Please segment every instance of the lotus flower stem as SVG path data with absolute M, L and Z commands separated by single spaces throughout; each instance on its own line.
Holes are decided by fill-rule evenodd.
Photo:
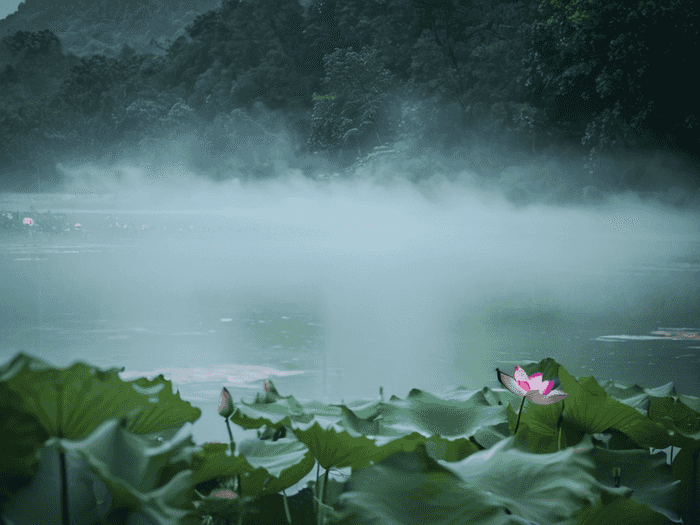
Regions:
M 672 465 L 673 461 L 673 445 L 671 445 L 670 458 L 670 462 Z
M 69 508 L 68 485 L 66 463 L 65 452 L 61 451 L 59 454 L 61 477 L 61 497 L 62 519 L 63 525 L 71 525 Z
M 291 525 L 292 521 L 287 498 L 285 490 L 283 488 L 282 492 L 283 496 L 283 500 L 285 511 L 286 516 L 287 518 L 287 522 Z
M 67 473 L 65 452 L 62 449 L 59 453 L 59 458 L 61 481 L 61 507 L 62 525 L 71 525 L 69 504 L 68 487 Z M 58 429 L 57 430 L 57 436 L 62 439 L 63 435 L 61 427 L 62 417 L 62 404 L 63 398 L 62 385 L 56 384 L 57 414 Z
M 562 400 L 562 413 L 558 421 L 558 450 L 562 450 L 562 428 L 561 424 L 563 420 L 564 400 Z
M 322 484 L 322 488 L 317 487 L 317 497 L 320 496 L 320 502 L 317 506 L 317 521 L 318 525 L 321 525 L 325 522 L 323 514 L 324 514 L 325 510 L 324 506 L 329 475 L 329 470 L 331 469 L 326 469 L 323 479 Z M 317 480 L 319 479 L 320 469 L 320 464 L 318 464 L 317 471 Z
M 514 435 L 516 435 L 519 427 L 519 424 L 523 409 L 526 397 L 523 397 L 522 399 L 520 408 L 518 412 L 518 416 L 514 433 Z
M 230 425 L 228 418 L 227 417 L 225 421 L 230 439 L 230 449 L 232 455 L 235 451 L 235 444 Z
M 316 498 L 321 498 L 320 497 L 319 490 L 320 468 L 320 463 L 317 462 L 317 472 L 315 485 L 314 489 L 315 495 L 316 497 L 314 501 L 315 510 L 317 514 L 317 517 L 320 510 L 320 508 L 316 501 Z
M 331 469 L 327 469 L 324 476 L 323 488 L 322 493 L 321 504 L 324 504 L 326 500 L 327 487 L 329 478 L 329 470 Z
M 617 489 L 618 488 L 620 487 L 620 483 L 621 469 L 618 467 L 614 467 L 613 469 L 614 485 Z

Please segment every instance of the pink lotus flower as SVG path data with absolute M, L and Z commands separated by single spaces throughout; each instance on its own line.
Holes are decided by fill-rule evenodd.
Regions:
M 525 397 L 533 403 L 541 405 L 546 405 L 555 403 L 564 399 L 568 394 L 560 390 L 553 389 L 553 381 L 542 381 L 542 373 L 536 373 L 529 377 L 522 367 L 516 366 L 513 378 L 497 369 L 498 379 L 501 384 L 512 393 L 521 397 Z

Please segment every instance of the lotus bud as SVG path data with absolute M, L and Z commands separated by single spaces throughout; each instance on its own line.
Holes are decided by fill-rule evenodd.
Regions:
M 233 414 L 234 410 L 234 406 L 232 398 L 229 391 L 224 387 L 223 388 L 221 394 L 219 407 L 218 411 L 221 416 L 227 418 Z

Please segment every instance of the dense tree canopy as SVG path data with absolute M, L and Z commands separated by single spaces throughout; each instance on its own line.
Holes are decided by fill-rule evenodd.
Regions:
M 136 144 L 186 129 L 203 131 L 204 147 L 226 151 L 235 134 L 228 123 L 233 111 L 274 110 L 294 123 L 294 143 L 303 150 L 364 156 L 377 146 L 386 147 L 416 128 L 419 135 L 429 133 L 431 117 L 448 113 L 459 125 L 459 131 L 434 131 L 434 139 L 453 148 L 471 131 L 485 137 L 497 137 L 534 154 L 551 144 L 584 144 L 593 171 L 598 154 L 619 150 L 661 148 L 690 153 L 698 149 L 698 108 L 691 77 L 698 54 L 698 11 L 692 0 L 657 3 L 650 0 L 492 0 L 435 2 L 427 0 L 312 0 L 302 5 L 296 0 L 223 0 L 219 7 L 196 17 L 174 41 L 160 44 L 165 54 L 141 54 L 123 43 L 111 58 L 101 55 L 78 57 L 63 54 L 60 40 L 51 30 L 18 31 L 1 39 L 0 50 L 0 164 L 22 163 L 31 150 L 42 149 L 47 159 L 59 159 L 64 154 Z M 408 114 L 420 106 L 424 112 L 423 125 L 409 126 L 418 119 Z M 215 138 L 207 127 L 216 121 L 219 130 Z M 45 79 L 43 88 L 36 90 L 38 77 Z

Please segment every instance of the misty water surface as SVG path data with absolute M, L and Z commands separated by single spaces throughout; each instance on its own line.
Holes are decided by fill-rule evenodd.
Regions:
M 123 379 L 162 373 L 176 384 L 183 396 L 205 412 L 195 427 L 196 441 L 226 441 L 226 431 L 215 411 L 222 385 L 230 388 L 235 398 L 254 395 L 266 377 L 272 377 L 283 395 L 331 401 L 376 397 L 381 385 L 385 394 L 403 397 L 414 387 L 437 392 L 459 385 L 474 389 L 497 386 L 494 368 L 510 370 L 517 365 L 553 356 L 572 373 L 651 387 L 674 381 L 680 394 L 698 395 L 696 378 L 700 368 L 700 273 L 698 216 L 619 196 L 601 205 L 515 207 L 495 192 L 478 189 L 466 179 L 420 187 L 404 182 L 377 184 L 362 180 L 319 182 L 292 175 L 285 179 L 255 183 L 144 183 L 116 197 L 2 195 L 1 209 L 63 212 L 82 221 L 82 231 L 53 238 L 35 234 L 2 238 L 0 254 L 0 358 L 4 362 L 21 350 L 63 367 L 78 359 L 102 366 L 124 366 Z M 98 232 L 98 225 L 118 221 L 133 227 L 133 235 Z

